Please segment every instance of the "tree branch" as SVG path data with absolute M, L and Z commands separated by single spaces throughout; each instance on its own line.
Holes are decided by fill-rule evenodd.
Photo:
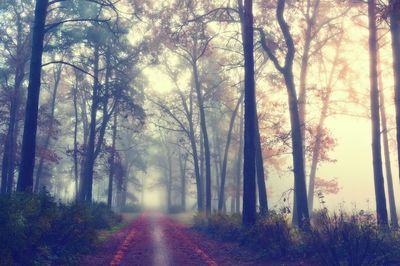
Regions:
M 268 46 L 266 40 L 266 35 L 263 29 L 259 28 L 253 28 L 260 33 L 260 42 L 261 46 L 273 63 L 275 65 L 276 69 L 280 71 L 281 73 L 284 72 L 284 67 L 281 66 L 278 59 L 277 58 L 272 51 Z
M 81 19 L 71 19 L 65 20 L 50 24 L 45 26 L 45 31 L 47 32 L 54 28 L 59 26 L 60 25 L 65 23 L 76 22 L 94 22 L 105 23 L 110 21 L 110 19 L 105 19 L 89 18 L 85 19 L 83 18 Z
M 49 65 L 56 64 L 63 64 L 71 67 L 83 73 L 88 75 L 93 78 L 97 78 L 94 75 L 83 69 L 75 65 L 68 62 L 62 61 L 53 61 L 46 63 L 42 64 L 42 67 L 45 67 Z

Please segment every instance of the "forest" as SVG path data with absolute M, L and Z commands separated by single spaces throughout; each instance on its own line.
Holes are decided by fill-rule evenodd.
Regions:
M 16 0 L 0 0 L 0 265 L 139 265 L 144 266 L 229 265 L 400 265 L 400 231 L 397 205 L 400 196 L 400 0 Z

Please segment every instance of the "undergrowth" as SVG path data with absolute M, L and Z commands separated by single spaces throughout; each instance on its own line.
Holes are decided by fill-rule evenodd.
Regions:
M 400 265 L 400 233 L 397 229 L 379 228 L 373 215 L 362 212 L 349 215 L 344 213 L 330 215 L 324 210 L 314 214 L 311 220 L 311 226 L 306 230 L 300 230 L 288 222 L 288 217 L 284 214 L 273 212 L 264 217 L 258 217 L 256 224 L 250 227 L 242 227 L 241 222 L 241 215 L 237 214 L 230 215 L 222 214 L 214 214 L 209 217 L 199 214 L 195 216 L 193 227 L 197 230 L 204 232 L 219 240 L 239 242 L 243 245 L 261 253 L 271 259 L 305 259 L 321 265 L 330 265 L 334 266 L 347 265 L 351 266 L 372 265 Z
M 107 209 L 106 205 L 102 204 L 63 204 L 55 201 L 47 192 L 43 191 L 39 195 L 19 193 L 0 196 L 0 265 L 74 265 L 79 263 L 79 259 L 81 254 L 89 252 L 93 246 L 97 238 L 97 230 L 110 228 L 121 221 L 120 217 Z

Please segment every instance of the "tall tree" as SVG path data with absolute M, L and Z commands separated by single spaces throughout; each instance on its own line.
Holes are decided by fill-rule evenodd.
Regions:
M 244 82 L 245 96 L 244 101 L 245 105 L 244 116 L 244 152 L 243 175 L 243 217 L 242 223 L 247 226 L 252 225 L 256 222 L 256 168 L 255 170 L 256 162 L 255 155 L 256 145 L 255 140 L 256 112 L 256 107 L 254 59 L 254 49 L 253 0 L 244 0 L 244 4 L 239 0 L 239 6 L 242 28 L 242 37 L 244 56 L 244 66 L 245 78 Z
M 324 91 L 321 96 L 322 100 L 322 105 L 321 112 L 317 126 L 316 130 L 316 134 L 314 140 L 314 144 L 312 148 L 311 160 L 311 164 L 309 178 L 308 202 L 308 206 L 310 213 L 314 207 L 315 185 L 317 170 L 321 157 L 321 151 L 323 147 L 324 130 L 325 122 L 328 116 L 329 112 L 329 108 L 331 103 L 331 99 L 335 83 L 334 77 L 337 69 L 340 65 L 339 62 L 340 48 L 342 44 L 343 36 L 343 32 L 340 32 L 335 47 L 335 53 L 328 76 L 328 79 Z M 345 67 L 342 71 L 346 71 Z
M 23 139 L 22 143 L 21 162 L 17 186 L 17 191 L 24 192 L 32 192 L 33 188 L 33 175 L 35 159 L 37 124 L 39 100 L 41 81 L 42 60 L 43 48 L 44 45 L 45 25 L 49 0 L 37 0 L 35 8 L 35 16 L 32 34 L 32 47 L 29 77 L 28 93 L 25 116 Z
M 28 23 L 25 21 L 30 19 L 30 16 L 24 15 L 24 10 L 31 7 L 30 2 L 28 6 L 24 6 L 25 3 L 19 3 L 17 4 L 6 1 L 5 6 L 7 9 L 12 5 L 10 9 L 13 14 L 12 25 L 6 23 L 3 28 L 0 29 L 1 41 L 7 44 L 5 47 L 5 51 L 8 55 L 6 57 L 12 72 L 14 72 L 14 77 L 12 90 L 9 94 L 9 103 L 10 101 L 9 116 L 3 153 L 1 178 L 1 193 L 12 192 L 14 185 L 14 180 L 15 168 L 17 157 L 17 141 L 18 137 L 21 107 L 23 93 L 22 92 L 23 82 L 26 76 L 25 69 L 30 56 L 29 49 L 30 39 Z M 14 29 L 11 33 L 9 32 L 10 28 Z
M 373 167 L 375 188 L 376 204 L 377 217 L 379 225 L 386 226 L 388 223 L 388 217 L 386 205 L 386 199 L 384 185 L 384 181 L 382 165 L 380 134 L 380 119 L 379 100 L 378 79 L 377 62 L 378 64 L 377 36 L 376 13 L 376 0 L 369 0 L 368 3 L 369 36 L 370 69 L 370 84 L 371 112 L 372 134 L 372 149 Z
M 393 64 L 394 80 L 395 88 L 394 89 L 395 98 L 396 120 L 396 129 L 398 161 L 398 166 L 400 170 L 400 108 L 400 0 L 390 0 L 389 3 L 388 11 L 390 19 L 390 28 L 392 39 Z
M 394 189 L 392 172 L 390 151 L 389 146 L 389 141 L 387 121 L 387 117 L 385 103 L 384 87 L 383 86 L 382 74 L 380 58 L 378 52 L 378 82 L 379 90 L 380 110 L 382 135 L 382 139 L 383 149 L 385 160 L 385 169 L 387 181 L 387 188 L 389 199 L 389 204 L 391 225 L 396 228 L 398 227 L 398 221 Z
M 93 88 L 91 102 L 90 121 L 88 141 L 88 145 L 86 150 L 85 159 L 83 167 L 84 167 L 81 185 L 81 200 L 92 202 L 92 193 L 93 175 L 95 160 L 96 137 L 97 127 L 97 114 L 99 106 L 100 94 L 99 68 L 100 60 L 100 48 L 98 43 L 94 43 L 94 61 Z
M 284 65 L 282 66 L 279 62 L 278 58 L 267 44 L 265 32 L 261 29 L 258 29 L 261 39 L 261 44 L 263 49 L 274 64 L 275 68 L 283 75 L 287 90 L 291 125 L 292 150 L 294 174 L 295 181 L 294 187 L 295 205 L 296 211 L 292 212 L 297 216 L 292 220 L 301 227 L 306 226 L 309 221 L 309 213 L 307 203 L 307 196 L 304 163 L 303 140 L 301 132 L 301 128 L 302 126 L 300 120 L 297 97 L 293 73 L 293 65 L 295 53 L 295 45 L 287 23 L 284 17 L 284 13 L 286 0 L 278 0 L 276 12 L 278 23 L 283 35 L 287 48 Z
M 41 179 L 45 162 L 45 158 L 44 154 L 48 149 L 51 143 L 51 139 L 54 135 L 55 121 L 55 111 L 57 95 L 58 90 L 61 79 L 62 69 L 62 65 L 57 65 L 53 71 L 54 79 L 54 85 L 51 97 L 49 122 L 47 134 L 44 141 L 42 149 L 44 151 L 40 155 L 38 167 L 36 171 L 36 175 L 34 189 L 35 193 L 39 192 Z
M 219 187 L 218 207 L 218 211 L 222 211 L 224 206 L 225 198 L 225 187 L 226 177 L 227 165 L 229 149 L 232 137 L 232 134 L 236 117 L 241 103 L 243 99 L 243 95 L 242 93 L 238 100 L 234 109 L 231 114 L 228 131 L 227 138 L 225 146 L 223 159 L 221 173 L 221 183 Z
M 112 129 L 112 142 L 110 160 L 109 158 L 110 166 L 109 174 L 108 187 L 108 191 L 107 204 L 108 208 L 111 208 L 112 206 L 113 186 L 114 180 L 114 173 L 115 169 L 114 167 L 115 163 L 116 151 L 117 128 L 118 122 L 118 117 L 116 113 L 114 115 L 114 119 Z

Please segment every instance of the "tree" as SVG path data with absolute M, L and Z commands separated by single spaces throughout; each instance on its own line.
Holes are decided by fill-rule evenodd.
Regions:
M 233 130 L 236 116 L 243 98 L 243 94 L 242 93 L 237 102 L 234 110 L 232 111 L 230 119 L 229 126 L 226 143 L 225 146 L 223 159 L 221 173 L 221 181 L 218 200 L 218 211 L 222 211 L 224 205 L 225 199 L 225 191 L 224 193 L 227 167 L 228 156 L 232 135 Z
M 36 172 L 36 176 L 34 188 L 34 193 L 38 193 L 39 191 L 42 173 L 46 157 L 44 155 L 49 148 L 51 143 L 51 139 L 54 135 L 55 121 L 55 112 L 57 93 L 59 86 L 61 78 L 62 72 L 62 65 L 57 65 L 54 71 L 54 86 L 51 98 L 50 109 L 50 113 L 48 129 L 42 148 L 43 152 L 39 155 L 40 159 L 39 160 L 39 164 Z
M 368 0 L 369 35 L 370 68 L 370 82 L 371 112 L 372 134 L 372 153 L 376 202 L 376 207 L 378 223 L 382 226 L 388 226 L 388 218 L 386 204 L 386 199 L 384 185 L 384 181 L 382 165 L 380 134 L 380 118 L 379 101 L 378 78 L 377 65 L 378 61 L 377 52 L 377 37 L 376 14 L 376 0 Z
M 309 178 L 308 203 L 308 207 L 309 211 L 312 211 L 314 207 L 314 199 L 315 183 L 318 165 L 321 160 L 321 152 L 323 151 L 325 132 L 324 128 L 325 122 L 328 116 L 330 107 L 332 94 L 333 94 L 335 81 L 334 82 L 335 73 L 337 69 L 340 65 L 340 48 L 342 44 L 343 38 L 343 32 L 339 34 L 339 35 L 336 41 L 335 48 L 335 53 L 328 76 L 328 79 L 324 90 L 320 93 L 321 95 L 322 105 L 321 112 L 318 123 L 316 127 L 316 132 L 312 149 L 311 160 L 311 164 Z M 344 67 L 339 74 L 346 71 L 346 67 Z
M 204 211 L 204 204 L 203 181 L 200 169 L 200 161 L 198 149 L 198 140 L 196 130 L 196 123 L 198 122 L 195 110 L 195 94 L 194 89 L 191 85 L 189 91 L 185 93 L 178 83 L 179 75 L 180 72 L 173 70 L 170 66 L 166 65 L 167 74 L 175 85 L 177 92 L 174 98 L 170 99 L 157 99 L 151 100 L 160 110 L 164 114 L 160 117 L 163 125 L 157 124 L 164 129 L 177 132 L 182 132 L 187 139 L 190 145 L 192 161 L 196 183 L 197 205 L 197 210 L 200 212 Z
M 242 37 L 244 56 L 244 70 L 245 74 L 244 87 L 245 91 L 244 102 L 245 106 L 244 113 L 244 152 L 243 175 L 243 217 L 242 223 L 247 226 L 255 224 L 256 218 L 256 168 L 255 170 L 256 162 L 255 156 L 256 146 L 255 140 L 256 112 L 255 84 L 254 71 L 254 43 L 253 14 L 253 4 L 252 0 L 245 0 L 243 6 L 241 0 L 239 0 L 239 8 L 241 16 L 242 28 Z
M 35 159 L 37 124 L 38 110 L 41 81 L 42 57 L 44 44 L 43 43 L 45 32 L 45 25 L 49 0 L 37 0 L 35 8 L 35 16 L 32 34 L 32 50 L 30 66 L 28 92 L 25 117 L 23 138 L 21 156 L 22 157 L 17 187 L 17 191 L 24 192 L 32 192 L 33 186 L 33 175 Z
M 13 72 L 14 78 L 13 86 L 8 96 L 10 105 L 9 112 L 9 116 L 2 160 L 1 185 L 1 193 L 11 193 L 14 186 L 14 180 L 15 168 L 17 157 L 17 143 L 19 128 L 21 105 L 23 96 L 22 87 L 26 76 L 25 69 L 30 56 L 28 48 L 30 44 L 29 31 L 30 29 L 27 21 L 31 18 L 23 15 L 26 8 L 31 8 L 31 4 L 22 2 L 17 4 L 6 1 L 4 7 L 9 9 L 12 14 L 11 24 L 4 20 L 4 25 L 1 25 L 0 34 L 2 35 L 1 40 L 4 45 L 4 55 L 10 67 L 9 71 Z M 10 35 L 9 29 L 14 29 Z M 15 40 L 11 34 L 15 34 Z
M 47 64 L 42 64 L 42 58 L 44 49 L 44 40 L 45 34 L 66 23 L 79 22 L 108 22 L 108 20 L 99 18 L 99 14 L 93 18 L 79 18 L 65 19 L 62 15 L 60 20 L 46 25 L 46 19 L 48 15 L 48 8 L 64 4 L 76 4 L 70 1 L 57 0 L 49 2 L 49 0 L 36 0 L 35 13 L 32 35 L 32 42 L 30 70 L 27 101 L 26 103 L 24 129 L 22 144 L 21 161 L 17 187 L 17 191 L 23 191 L 32 192 L 33 186 L 33 176 L 35 161 L 36 138 L 37 130 L 38 110 L 41 82 L 42 66 Z M 107 0 L 96 1 L 86 0 L 100 7 L 108 7 L 108 9 L 115 11 L 113 4 Z M 61 8 L 49 9 L 52 10 L 64 10 Z M 104 9 L 100 8 L 100 12 Z M 66 63 L 64 62 L 56 62 L 59 63 Z
M 112 138 L 111 155 L 109 160 L 110 162 L 109 178 L 108 187 L 108 191 L 107 204 L 108 208 L 111 208 L 112 204 L 113 189 L 115 165 L 116 149 L 117 128 L 118 118 L 117 114 L 114 114 L 114 119 L 112 129 Z
M 286 0 L 278 0 L 276 12 L 277 19 L 287 47 L 284 66 L 280 64 L 278 59 L 267 43 L 265 32 L 261 29 L 258 29 L 261 39 L 261 44 L 263 49 L 271 60 L 278 71 L 283 75 L 287 89 L 291 126 L 292 149 L 293 163 L 295 182 L 294 186 L 295 190 L 294 194 L 295 198 L 295 205 L 297 217 L 294 222 L 301 227 L 307 226 L 309 219 L 309 213 L 307 203 L 307 198 L 304 163 L 303 141 L 301 131 L 302 126 L 300 120 L 298 105 L 293 73 L 293 66 L 295 51 L 294 41 L 284 17 L 285 4 Z
M 400 0 L 390 0 L 389 3 L 388 12 L 390 20 L 390 30 L 392 38 L 393 65 L 394 79 L 394 85 L 395 83 L 394 92 L 395 97 L 396 119 L 397 144 L 398 162 L 398 166 L 400 170 L 400 155 L 399 157 L 400 151 Z

